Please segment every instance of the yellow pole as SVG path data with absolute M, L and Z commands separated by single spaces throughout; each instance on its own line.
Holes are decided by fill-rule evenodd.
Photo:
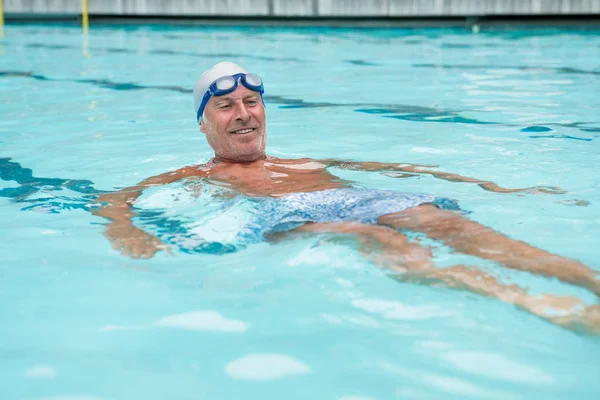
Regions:
M 4 35 L 4 22 L 3 9 L 3 5 L 2 0 L 0 0 L 0 37 L 3 37 Z
M 91 54 L 89 53 L 88 44 L 88 30 L 89 26 L 88 5 L 88 0 L 82 0 L 82 17 L 83 39 L 83 55 L 87 58 L 91 58 Z
M 82 0 L 82 22 L 83 32 L 86 36 L 88 33 L 89 24 L 88 13 L 88 0 Z

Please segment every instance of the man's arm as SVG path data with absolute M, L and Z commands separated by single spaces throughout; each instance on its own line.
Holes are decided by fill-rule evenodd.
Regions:
M 146 188 L 169 184 L 190 176 L 207 176 L 202 168 L 187 167 L 174 171 L 148 178 L 134 186 L 128 187 L 115 192 L 99 196 L 97 200 L 99 207 L 91 210 L 94 215 L 100 216 L 109 220 L 105 234 L 112 244 L 115 250 L 121 250 L 121 254 L 137 258 L 150 258 L 159 250 L 169 250 L 158 238 L 138 228 L 133 224 L 132 218 L 136 215 L 131 206 Z
M 542 186 L 537 187 L 513 189 L 505 188 L 499 186 L 493 182 L 463 176 L 456 174 L 439 171 L 435 171 L 428 168 L 434 168 L 437 166 L 427 165 L 410 164 L 404 163 L 400 164 L 373 162 L 361 162 L 345 161 L 332 159 L 320 160 L 330 166 L 347 170 L 370 171 L 387 171 L 400 172 L 418 175 L 426 174 L 434 177 L 452 182 L 458 182 L 473 183 L 485 190 L 500 193 L 513 193 L 518 192 L 537 193 L 562 194 L 566 192 L 559 188 Z

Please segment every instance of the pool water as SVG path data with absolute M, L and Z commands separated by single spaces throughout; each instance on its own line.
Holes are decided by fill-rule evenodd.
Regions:
M 196 125 L 191 89 L 200 73 L 219 61 L 231 60 L 262 76 L 265 82 L 270 155 L 287 158 L 306 157 L 440 165 L 438 169 L 495 182 L 504 187 L 557 186 L 567 191 L 560 195 L 497 194 L 466 183 L 453 183 L 425 176 L 402 179 L 383 173 L 331 170 L 361 187 L 432 194 L 456 199 L 470 217 L 503 233 L 600 270 L 600 176 L 597 171 L 600 160 L 600 31 L 591 29 L 483 29 L 478 35 L 463 29 L 315 29 L 142 26 L 93 26 L 87 38 L 73 25 L 8 25 L 0 44 L 0 391 L 3 399 L 336 399 L 340 400 L 454 398 L 458 399 L 569 398 L 591 399 L 600 397 L 600 339 L 563 329 L 499 301 L 463 292 L 397 282 L 362 256 L 352 243 L 318 236 L 223 251 L 215 247 L 196 252 L 175 246 L 173 257 L 161 252 L 148 261 L 122 257 L 103 235 L 105 221 L 87 211 L 95 193 L 127 187 L 147 177 L 210 159 L 212 153 Z M 213 218 L 219 207 L 195 184 L 182 182 L 148 191 L 137 204 L 146 214 L 137 222 L 166 236 L 222 229 L 214 243 L 225 242 L 231 221 L 250 212 L 241 205 L 232 215 Z M 589 292 L 550 280 L 506 270 L 491 263 L 456 254 L 432 242 L 440 267 L 463 262 L 489 269 L 533 291 L 576 295 L 590 303 L 598 301 Z

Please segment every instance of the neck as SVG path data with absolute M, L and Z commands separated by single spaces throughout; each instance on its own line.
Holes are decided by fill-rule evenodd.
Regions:
M 264 153 L 258 156 L 253 156 L 234 158 L 236 159 L 224 157 L 217 154 L 212 158 L 211 162 L 216 163 L 251 163 L 256 161 L 263 160 L 267 159 L 266 153 L 265 155 Z

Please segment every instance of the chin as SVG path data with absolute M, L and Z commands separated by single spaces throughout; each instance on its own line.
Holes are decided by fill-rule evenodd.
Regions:
M 245 156 L 256 156 L 256 155 L 260 156 L 264 155 L 265 151 L 265 146 L 263 140 L 256 140 L 238 147 L 238 154 Z

